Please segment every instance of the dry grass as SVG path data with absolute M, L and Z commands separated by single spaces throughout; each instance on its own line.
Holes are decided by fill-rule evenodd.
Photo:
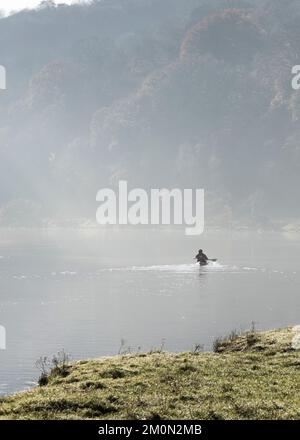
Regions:
M 220 344 L 217 353 L 204 353 L 194 352 L 175 354 L 163 352 L 144 354 L 132 354 L 103 359 L 77 362 L 69 366 L 67 377 L 50 376 L 48 384 L 14 396 L 2 399 L 0 405 L 0 418 L 5 419 L 172 419 L 300 419 L 300 360 L 299 351 L 291 349 L 292 329 L 285 329 L 276 331 L 242 335 Z

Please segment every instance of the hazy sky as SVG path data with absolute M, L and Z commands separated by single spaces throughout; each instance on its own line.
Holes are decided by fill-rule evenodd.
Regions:
M 16 10 L 38 6 L 40 4 L 41 0 L 0 0 L 0 10 L 4 11 L 6 13 Z M 64 3 L 69 4 L 78 2 L 83 0 L 55 0 L 55 3 Z

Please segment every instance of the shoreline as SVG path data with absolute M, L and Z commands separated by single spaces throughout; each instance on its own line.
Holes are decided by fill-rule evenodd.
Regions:
M 145 419 L 201 419 L 205 420 L 220 419 L 300 419 L 300 351 L 300 325 L 283 329 L 258 332 L 254 330 L 239 335 L 234 333 L 215 342 L 215 352 L 202 352 L 200 347 L 191 352 L 171 353 L 160 350 L 147 353 L 126 354 L 90 360 L 85 360 L 69 363 L 67 359 L 62 360 L 40 381 L 41 385 L 30 390 L 0 398 L 0 419 Z

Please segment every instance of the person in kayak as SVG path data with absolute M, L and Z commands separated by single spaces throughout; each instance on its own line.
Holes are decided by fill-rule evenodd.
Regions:
M 204 254 L 202 249 L 200 249 L 195 257 L 195 258 L 200 265 L 201 266 L 203 266 L 209 264 L 209 262 L 213 262 L 213 263 L 217 262 L 217 259 L 211 259 L 206 256 L 206 254 Z
M 198 252 L 198 253 L 195 257 L 195 258 L 200 265 L 205 265 L 207 264 L 209 260 L 207 256 L 204 254 L 202 249 L 201 248 Z

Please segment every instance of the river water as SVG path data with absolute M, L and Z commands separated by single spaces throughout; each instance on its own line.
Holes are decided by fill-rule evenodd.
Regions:
M 0 230 L 0 325 L 6 329 L 6 350 L 0 350 L 0 395 L 29 388 L 35 384 L 39 373 L 34 363 L 42 355 L 49 356 L 63 349 L 74 359 L 89 358 L 117 354 L 121 346 L 127 350 L 148 350 L 162 347 L 174 351 L 189 350 L 196 344 L 201 344 L 210 351 L 214 339 L 236 329 L 246 331 L 254 321 L 258 330 L 300 324 L 300 236 L 275 233 L 228 232 L 207 232 L 199 237 L 187 237 L 181 230 L 56 230 L 40 231 Z M 200 269 L 192 260 L 199 247 L 219 262 Z

